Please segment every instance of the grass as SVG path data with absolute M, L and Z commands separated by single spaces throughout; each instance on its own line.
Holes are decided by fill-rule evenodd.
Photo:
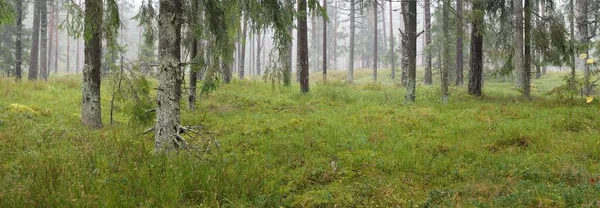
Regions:
M 126 104 L 117 103 L 116 125 L 108 125 L 108 108 L 111 97 L 110 81 L 104 82 L 102 100 L 105 129 L 89 130 L 80 125 L 80 78 L 75 76 L 55 78 L 46 83 L 0 81 L 0 207 L 279 207 L 431 206 L 486 207 L 564 207 L 600 205 L 600 139 L 600 106 L 597 101 L 587 105 L 584 98 L 562 99 L 543 95 L 561 83 L 562 73 L 554 73 L 535 81 L 534 97 L 530 100 L 521 98 L 512 83 L 486 80 L 483 98 L 468 96 L 464 87 L 452 87 L 450 103 L 439 103 L 440 94 L 437 86 L 418 86 L 416 104 L 404 104 L 404 89 L 398 88 L 386 74 L 381 74 L 380 84 L 370 84 L 370 70 L 358 70 L 355 85 L 343 84 L 344 72 L 330 72 L 330 83 L 319 82 L 321 74 L 313 74 L 310 94 L 300 94 L 298 85 L 288 89 L 273 86 L 258 80 L 237 80 L 202 98 L 196 111 L 182 110 L 183 124 L 205 124 L 219 139 L 222 148 L 213 150 L 205 159 L 198 159 L 182 153 L 168 156 L 154 155 L 152 137 L 141 133 L 150 126 L 130 122 Z

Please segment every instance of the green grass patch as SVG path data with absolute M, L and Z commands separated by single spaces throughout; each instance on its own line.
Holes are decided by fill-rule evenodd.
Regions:
M 388 77 L 389 72 L 382 70 L 379 83 L 371 83 L 369 70 L 357 70 L 356 84 L 344 84 L 345 72 L 332 71 L 327 83 L 319 82 L 320 75 L 313 75 L 310 94 L 300 94 L 298 84 L 287 89 L 257 80 L 235 80 L 232 84 L 222 85 L 216 92 L 200 97 L 198 110 L 185 110 L 186 103 L 182 103 L 182 122 L 187 125 L 203 124 L 220 140 L 221 148 L 212 150 L 203 160 L 182 153 L 164 156 L 153 155 L 153 137 L 141 133 L 153 123 L 137 122 L 134 116 L 144 110 L 136 109 L 126 97 L 115 102 L 115 125 L 108 125 L 111 91 L 110 80 L 103 81 L 102 96 L 104 129 L 88 130 L 80 124 L 80 78 L 71 75 L 42 82 L 0 80 L 0 207 L 250 207 L 389 207 L 394 206 L 473 207 L 512 207 L 531 206 L 554 207 L 598 206 L 600 193 L 600 103 L 587 104 L 584 98 L 562 99 L 544 94 L 562 83 L 563 73 L 553 73 L 534 81 L 533 99 L 523 99 L 512 83 L 486 79 L 483 98 L 467 95 L 465 87 L 451 87 L 451 98 L 448 104 L 441 103 L 439 86 L 418 85 L 416 104 L 404 103 L 404 90 Z

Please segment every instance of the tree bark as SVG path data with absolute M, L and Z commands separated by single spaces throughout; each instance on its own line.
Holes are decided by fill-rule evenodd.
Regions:
M 462 13 L 463 9 L 463 0 L 457 0 L 456 3 L 456 17 L 456 24 L 457 28 L 456 30 L 457 34 L 456 47 L 456 83 L 454 83 L 458 86 L 462 86 L 464 84 L 463 65 L 463 46 L 463 34 L 464 36 L 463 30 L 464 26 L 463 25 L 463 17 Z
M 432 79 L 432 60 L 431 50 L 429 47 L 431 43 L 431 15 L 430 10 L 431 6 L 430 4 L 430 0 L 424 0 L 424 16 L 425 38 L 425 44 L 424 57 L 425 63 L 424 62 L 425 69 L 424 80 L 424 84 L 429 85 L 433 84 Z
M 40 33 L 41 37 L 40 50 L 40 73 L 41 79 L 47 81 L 48 67 L 48 34 L 47 30 L 48 24 L 47 18 L 48 14 L 47 9 L 47 1 L 45 0 L 41 0 L 40 9 L 41 18 L 40 23 Z
M 326 18 L 323 18 L 323 60 L 322 64 L 323 63 L 322 67 L 323 79 L 325 82 L 327 79 L 327 44 L 327 22 Z M 323 5 L 326 11 L 327 5 L 327 0 L 323 0 Z
M 373 13 L 374 17 L 373 22 L 373 28 L 374 28 L 373 32 L 374 36 L 373 53 L 373 82 L 377 82 L 377 74 L 378 54 L 378 14 L 377 16 L 378 8 L 377 10 L 378 6 L 377 0 L 373 0 Z
M 417 4 L 416 0 L 408 0 L 408 26 L 406 30 L 408 41 L 408 56 L 407 83 L 407 88 L 405 100 L 409 102 L 414 102 L 416 95 L 416 61 L 417 39 L 416 33 L 417 23 Z
M 261 75 L 261 56 L 262 44 L 263 44 L 261 40 L 261 29 L 257 30 L 256 51 L 256 69 L 255 71 L 257 75 Z
M 592 87 L 590 83 L 591 75 L 589 64 L 586 63 L 587 58 L 590 56 L 589 51 L 590 45 L 589 47 L 590 41 L 589 32 L 588 11 L 588 0 L 577 0 L 577 4 L 578 8 L 576 14 L 577 21 L 576 25 L 577 25 L 580 37 L 580 42 L 583 47 L 581 53 L 587 54 L 587 56 L 583 62 L 584 72 L 583 89 L 583 93 L 588 96 L 592 94 Z
M 71 37 L 67 37 L 67 44 L 66 55 L 67 53 L 66 60 L 66 72 L 69 73 L 70 73 L 70 63 L 71 65 L 70 60 L 71 60 L 70 57 L 71 41 Z M 70 15 L 68 11 L 67 13 L 67 19 L 69 19 L 69 15 Z
M 16 53 L 15 55 L 16 59 L 15 73 L 16 77 L 17 80 L 20 81 L 22 77 L 22 59 L 23 61 L 22 52 L 23 52 L 22 45 L 22 32 L 23 26 L 22 22 L 23 18 L 23 7 L 22 2 L 21 0 L 17 0 L 16 3 L 17 17 L 16 39 L 15 43 Z
M 101 109 L 101 98 L 100 94 L 101 78 L 101 65 L 102 43 L 102 30 L 103 4 L 102 0 L 85 0 L 85 18 L 84 22 L 85 26 L 85 33 L 84 37 L 90 37 L 85 40 L 85 65 L 83 71 L 82 98 L 82 121 L 84 125 L 90 128 L 102 128 Z
M 356 19 L 355 17 L 356 9 L 355 0 L 350 0 L 350 34 L 349 53 L 348 58 L 347 75 L 346 82 L 349 83 L 353 83 L 354 77 L 354 64 L 355 56 L 354 58 L 355 52 L 355 27 L 356 27 L 355 23 Z
M 540 15 L 542 19 L 545 18 L 545 2 L 544 0 L 540 0 L 540 7 L 541 5 L 540 11 Z M 547 71 L 547 69 L 544 63 L 542 63 L 543 59 L 540 51 L 540 55 L 539 57 L 540 63 L 542 66 L 542 75 L 546 75 Z
M 514 38 L 515 42 L 514 61 L 514 68 L 516 72 L 517 79 L 516 85 L 518 88 L 522 88 L 525 82 L 524 67 L 523 54 L 524 56 L 523 47 L 523 7 L 522 0 L 514 0 L 515 29 Z
M 576 79 L 575 81 L 576 72 L 575 68 L 576 68 L 575 62 L 576 58 L 575 43 L 575 34 L 574 30 L 575 26 L 574 17 L 575 16 L 574 9 L 574 0 L 570 0 L 569 2 L 570 12 L 569 18 L 570 22 L 570 47 L 572 51 L 571 52 L 571 61 L 570 65 L 571 69 L 570 80 L 570 85 L 572 89 L 576 89 Z
M 177 130 L 180 123 L 180 109 L 181 81 L 180 52 L 182 17 L 182 4 L 181 0 L 160 0 L 159 25 L 159 66 L 157 100 L 157 104 L 155 134 L 155 151 L 160 152 L 167 152 L 181 147 L 176 135 L 178 134 Z
M 391 74 L 391 78 L 394 80 L 396 76 L 395 63 L 395 59 L 396 55 L 394 51 L 394 43 L 393 24 L 393 12 L 392 14 L 393 9 L 392 5 L 392 1 L 389 1 L 389 11 L 390 31 L 389 41 L 390 45 L 390 56 Z
M 472 9 L 474 13 L 472 21 L 471 41 L 470 58 L 470 69 L 469 74 L 468 93 L 472 95 L 478 96 L 482 96 L 483 78 L 483 44 L 484 22 L 485 6 L 483 0 L 475 0 L 472 5 Z
M 32 31 L 32 47 L 30 51 L 30 61 L 29 66 L 28 79 L 33 81 L 37 80 L 38 76 L 39 66 L 40 37 L 41 9 L 41 5 L 44 0 L 35 0 L 34 7 L 34 17 Z
M 524 0 L 524 13 L 525 17 L 524 28 L 524 56 L 523 81 L 523 97 L 530 97 L 531 75 L 531 60 L 532 55 L 531 44 L 531 27 L 532 23 L 531 4 L 531 0 Z
M 55 73 L 58 73 L 58 60 L 59 52 L 58 54 L 59 38 L 59 32 L 58 27 L 59 15 L 58 2 L 55 2 L 54 6 L 55 16 L 54 30 L 55 40 L 54 59 L 54 69 Z
M 241 40 L 241 45 L 239 63 L 238 75 L 240 79 L 243 79 L 244 78 L 245 68 L 244 69 L 245 65 L 246 48 L 247 32 L 248 23 L 247 22 L 247 17 L 248 16 L 244 15 L 243 26 L 243 34 Z
M 448 101 L 449 97 L 449 93 L 448 89 L 449 81 L 448 77 L 449 73 L 450 63 L 450 44 L 449 46 L 450 38 L 449 21 L 450 0 L 444 0 L 443 5 L 443 32 L 444 36 L 443 57 L 443 63 L 444 63 L 441 74 L 441 82 L 442 100 L 444 103 Z
M 298 26 L 297 33 L 298 41 L 297 45 L 298 49 L 298 60 L 300 68 L 300 77 L 301 93 L 308 93 L 310 89 L 309 88 L 309 68 L 308 51 L 307 28 L 307 4 L 306 0 L 298 0 L 298 10 L 299 12 L 297 24 Z
M 189 80 L 189 84 L 190 88 L 188 94 L 188 110 L 195 110 L 196 104 L 197 89 L 197 85 L 199 70 L 192 67 L 190 71 Z M 202 15 L 198 14 L 199 10 L 199 0 L 192 0 L 192 7 L 193 9 L 190 21 L 195 24 L 198 24 L 198 18 Z M 199 55 L 198 45 L 199 41 L 197 37 L 193 37 L 192 45 L 191 50 L 192 60 L 197 60 Z

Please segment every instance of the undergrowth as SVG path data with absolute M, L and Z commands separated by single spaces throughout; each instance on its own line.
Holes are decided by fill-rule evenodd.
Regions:
M 103 120 L 106 127 L 100 130 L 86 130 L 80 123 L 80 78 L 75 76 L 61 77 L 38 83 L 0 80 L 0 207 L 222 207 L 269 207 L 442 206 L 520 207 L 524 206 L 559 207 L 600 206 L 600 178 L 600 114 L 598 101 L 587 104 L 584 98 L 567 99 L 544 95 L 561 84 L 562 73 L 555 73 L 533 81 L 537 88 L 532 99 L 521 98 L 512 83 L 485 81 L 485 97 L 470 97 L 462 87 L 451 87 L 451 100 L 446 104 L 439 101 L 438 86 L 417 86 L 417 102 L 413 104 L 404 103 L 404 91 L 383 74 L 381 84 L 370 84 L 368 72 L 358 70 L 356 84 L 344 84 L 342 72 L 333 72 L 328 83 L 314 83 L 309 94 L 301 94 L 297 85 L 289 89 L 275 87 L 258 79 L 237 80 L 201 97 L 196 111 L 182 110 L 182 123 L 186 125 L 203 125 L 215 134 L 222 145 L 200 160 L 183 152 L 167 156 L 153 155 L 153 138 L 141 133 L 153 124 L 131 121 L 132 111 L 128 99 L 117 99 L 114 125 L 109 125 L 108 116 L 111 88 L 106 85 L 102 88 Z

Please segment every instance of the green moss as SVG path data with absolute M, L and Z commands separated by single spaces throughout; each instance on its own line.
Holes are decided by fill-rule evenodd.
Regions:
M 182 102 L 182 123 L 188 125 L 204 124 L 221 143 L 221 149 L 213 149 L 202 160 L 183 153 L 167 156 L 153 155 L 153 136 L 141 134 L 153 123 L 125 122 L 153 105 L 136 107 L 126 96 L 116 99 L 114 116 L 118 122 L 112 126 L 108 123 L 110 102 L 102 101 L 104 128 L 100 130 L 86 130 L 80 123 L 80 77 L 57 77 L 46 83 L 16 82 L 9 80 L 0 80 L 0 172 L 0 207 L 72 206 L 79 207 L 298 207 L 395 207 L 423 206 L 442 207 L 511 207 L 528 206 L 567 207 L 598 203 L 600 146 L 598 139 L 600 132 L 600 103 L 586 104 L 584 98 L 562 99 L 545 94 L 561 84 L 562 73 L 552 74 L 533 81 L 538 90 L 533 91 L 534 99 L 524 100 L 510 83 L 487 80 L 482 98 L 468 96 L 465 88 L 451 87 L 451 101 L 447 104 L 440 103 L 438 86 L 417 86 L 417 101 L 413 104 L 404 104 L 404 89 L 397 87 L 383 69 L 379 84 L 370 84 L 370 70 L 357 70 L 355 84 L 344 84 L 344 72 L 335 71 L 330 74 L 328 83 L 314 84 L 309 94 L 301 94 L 297 85 L 288 88 L 275 88 L 259 79 L 240 80 L 219 87 L 217 91 L 201 97 L 196 111 L 185 110 Z M 140 83 L 143 93 L 152 95 L 155 84 L 152 80 Z M 103 98 L 110 100 L 112 95 L 110 85 L 103 85 Z M 140 117 L 137 121 L 146 121 L 152 118 Z M 314 75 L 313 80 L 319 80 L 320 75 Z

